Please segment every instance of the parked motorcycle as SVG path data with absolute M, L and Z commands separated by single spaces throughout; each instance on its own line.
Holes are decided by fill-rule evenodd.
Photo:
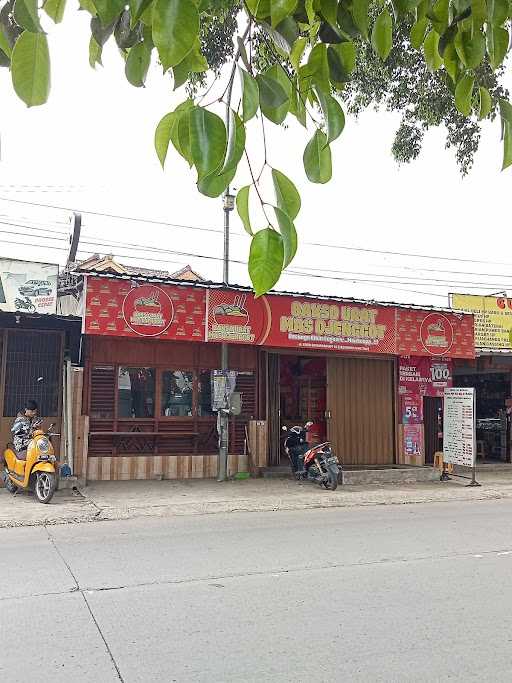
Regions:
M 307 432 L 314 423 L 308 422 L 303 426 L 294 426 L 289 429 L 283 425 L 283 431 L 287 434 L 284 444 L 285 450 L 290 460 L 292 470 L 297 479 L 303 479 L 317 483 L 327 489 L 334 491 L 338 485 L 340 473 L 342 469 L 337 457 L 332 450 L 331 444 L 327 442 L 311 447 L 307 444 Z
M 16 311 L 26 311 L 29 313 L 33 313 L 37 310 L 35 306 L 29 297 L 25 297 L 21 298 L 16 298 L 14 303 Z
M 37 499 L 41 503 L 45 504 L 49 503 L 53 496 L 57 487 L 56 455 L 50 439 L 58 434 L 52 432 L 53 423 L 47 431 L 41 429 L 41 420 L 34 424 L 31 435 L 31 439 L 28 445 L 26 460 L 19 460 L 12 444 L 8 444 L 3 454 L 4 464 L 4 474 L 5 488 L 14 495 L 19 489 L 24 490 L 33 489 Z

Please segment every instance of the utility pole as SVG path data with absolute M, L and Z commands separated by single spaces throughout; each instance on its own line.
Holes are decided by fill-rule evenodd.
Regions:
M 219 424 L 220 426 L 218 480 L 219 482 L 227 480 L 229 442 L 228 444 L 229 424 L 229 407 L 228 403 L 227 392 L 225 392 L 225 405 L 221 408 Z M 223 198 L 224 224 L 223 276 L 223 282 L 225 286 L 229 286 L 229 239 L 230 213 L 234 208 L 234 198 L 229 192 L 229 186 L 225 192 Z M 221 369 L 224 376 L 227 388 L 227 380 L 229 367 L 228 346 L 228 342 L 222 342 L 221 347 Z

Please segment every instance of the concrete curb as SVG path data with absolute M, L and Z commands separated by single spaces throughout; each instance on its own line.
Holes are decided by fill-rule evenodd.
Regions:
M 256 498 L 239 498 L 231 500 L 209 500 L 178 503 L 147 505 L 130 505 L 126 506 L 100 505 L 89 496 L 86 488 L 80 491 L 80 501 L 63 501 L 60 516 L 54 508 L 49 516 L 37 516 L 39 508 L 31 508 L 29 503 L 38 504 L 34 501 L 29 501 L 27 516 L 2 518 L 2 510 L 0 506 L 0 528 L 47 526 L 122 520 L 147 517 L 167 518 L 181 516 L 195 516 L 219 514 L 326 509 L 363 507 L 389 505 L 405 505 L 467 501 L 485 501 L 512 498 L 512 487 L 495 485 L 472 490 L 452 483 L 441 486 L 434 484 L 435 490 L 402 487 L 393 489 L 383 487 L 372 490 L 360 490 L 356 487 L 348 486 L 340 488 L 337 492 L 319 495 L 313 488 L 311 495 L 282 492 L 282 496 L 263 496 Z M 16 513 L 14 504 L 10 509 L 11 514 Z M 76 510 L 77 503 L 82 507 L 81 511 Z M 44 508 L 43 512 L 50 512 L 49 508 Z

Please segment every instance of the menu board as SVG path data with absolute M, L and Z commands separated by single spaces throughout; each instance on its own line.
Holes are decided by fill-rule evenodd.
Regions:
M 443 457 L 444 462 L 467 467 L 474 467 L 476 463 L 475 420 L 475 403 L 474 388 L 446 388 L 444 394 L 444 424 Z

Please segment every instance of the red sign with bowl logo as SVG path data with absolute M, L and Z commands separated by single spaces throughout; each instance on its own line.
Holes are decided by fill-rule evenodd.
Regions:
M 84 330 L 85 334 L 198 341 L 223 342 L 295 349 L 414 356 L 474 358 L 473 316 L 461 315 L 354 302 L 317 299 L 312 297 L 269 294 L 256 299 L 252 293 L 213 287 L 193 287 L 189 285 L 139 284 L 135 281 L 88 276 L 87 280 Z
M 192 341 L 205 341 L 205 331 L 206 295 L 203 289 L 164 285 L 142 284 L 138 286 L 134 281 L 93 277 L 87 277 L 84 333 L 94 335 L 109 335 L 123 337 L 138 337 Z
M 407 356 L 440 356 L 456 358 L 475 358 L 473 317 L 469 315 L 424 311 L 413 309 L 396 308 L 397 330 L 397 354 Z

